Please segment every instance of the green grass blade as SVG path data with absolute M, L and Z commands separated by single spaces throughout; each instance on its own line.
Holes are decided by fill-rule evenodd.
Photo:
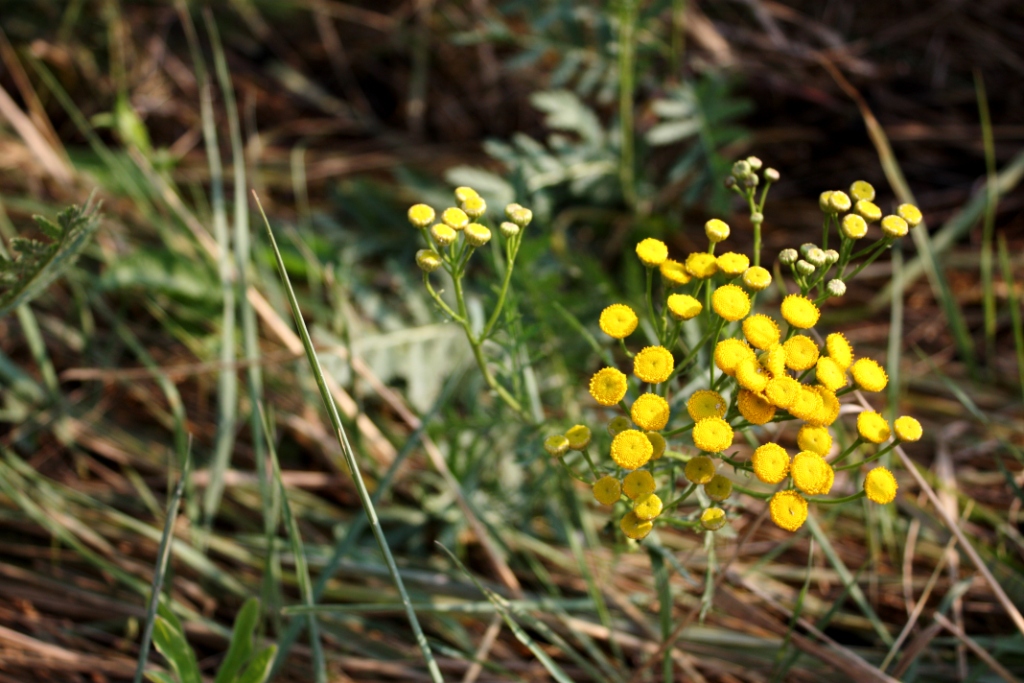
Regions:
M 179 683 L 202 683 L 202 679 L 194 652 L 185 637 L 183 632 L 163 616 L 157 616 L 154 623 L 153 636 L 154 643 L 158 650 L 168 661 Z
M 668 569 L 662 554 L 652 547 L 647 548 L 659 602 L 659 625 L 662 642 L 666 641 L 670 636 L 672 631 L 672 614 L 673 600 L 670 588 Z M 667 649 L 663 657 L 662 666 L 664 683 L 672 683 L 673 677 L 673 666 L 671 649 Z
M 783 680 L 791 665 L 790 658 L 786 656 L 795 628 L 802 614 L 803 604 L 808 592 L 812 576 L 814 545 L 813 539 L 809 544 L 807 566 L 805 580 L 799 593 L 786 630 L 782 644 L 776 654 L 775 663 L 775 671 L 772 679 L 773 683 Z
M 253 597 L 246 600 L 236 616 L 231 639 L 228 650 L 216 676 L 215 683 L 233 683 L 237 675 L 251 655 L 254 645 L 253 640 L 254 632 L 258 624 L 260 613 L 260 605 L 257 598 Z
M 270 679 L 273 664 L 277 650 L 277 646 L 273 645 L 262 650 L 255 655 L 250 663 L 245 670 L 237 679 L 235 683 L 264 683 Z
M 974 73 L 975 87 L 986 165 L 987 176 L 980 263 L 981 281 L 983 294 L 984 332 L 986 347 L 986 362 L 991 370 L 995 360 L 996 308 L 993 275 L 994 266 L 993 238 L 995 218 L 998 204 L 998 195 L 995 182 L 996 176 L 996 164 L 994 140 L 987 95 L 983 77 L 980 71 L 975 69 Z
M 1019 380 L 1022 399 L 1024 399 L 1024 323 L 1022 323 L 1021 302 L 1010 261 L 1009 252 L 1004 234 L 999 234 L 999 259 L 1004 282 L 1008 291 L 1007 297 L 1009 304 L 1011 323 L 1013 331 Z
M 443 678 L 416 615 L 392 554 L 388 545 L 354 453 L 349 442 L 336 405 L 327 387 L 323 372 L 301 313 L 297 298 L 289 280 L 282 256 L 278 248 L 269 221 L 255 192 L 254 197 L 265 225 L 270 244 L 274 252 L 277 265 L 309 363 L 344 457 L 352 476 L 359 497 L 378 545 L 386 563 L 392 579 L 406 607 L 407 616 L 417 642 L 422 652 L 433 682 L 441 682 Z

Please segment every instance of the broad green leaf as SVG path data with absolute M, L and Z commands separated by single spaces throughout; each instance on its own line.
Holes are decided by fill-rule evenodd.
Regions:
M 231 683 L 250 657 L 253 649 L 253 638 L 260 616 L 260 604 L 258 598 L 251 597 L 243 604 L 236 617 L 228 651 L 216 677 L 215 683 Z
M 277 652 L 277 645 L 271 645 L 257 653 L 241 675 L 237 678 L 235 683 L 265 683 L 271 674 L 273 662 Z
M 153 641 L 158 650 L 167 660 L 179 683 L 202 683 L 199 667 L 194 653 L 181 631 L 173 624 L 160 615 L 155 621 L 153 636 Z

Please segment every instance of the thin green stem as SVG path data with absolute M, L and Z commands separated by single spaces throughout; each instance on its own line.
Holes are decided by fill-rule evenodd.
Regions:
M 815 503 L 823 505 L 830 505 L 841 504 L 861 499 L 867 494 L 862 490 L 858 492 L 845 497 L 835 498 L 825 498 L 813 497 L 807 498 L 807 503 Z
M 620 0 L 618 47 L 619 51 L 619 115 L 621 146 L 619 173 L 624 201 L 630 208 L 634 208 L 636 204 L 634 181 L 634 101 L 634 35 L 637 11 L 637 0 Z
M 429 276 L 425 271 L 423 274 L 425 288 L 439 306 L 456 322 L 463 323 L 463 318 L 449 307 L 448 305 L 433 288 L 429 280 Z
M 766 493 L 755 491 L 734 483 L 733 486 L 734 490 L 749 496 L 762 500 L 768 500 L 775 494 L 771 493 Z
M 837 471 L 849 470 L 858 468 L 863 465 L 876 461 L 884 455 L 892 450 L 899 442 L 895 441 L 886 447 L 880 450 L 873 455 L 861 461 L 838 467 L 833 467 Z

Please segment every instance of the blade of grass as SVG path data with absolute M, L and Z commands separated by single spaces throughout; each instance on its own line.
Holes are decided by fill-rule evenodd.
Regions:
M 659 629 L 662 642 L 666 641 L 671 633 L 672 627 L 672 613 L 673 599 L 671 594 L 667 567 L 662 554 L 651 545 L 647 548 L 659 603 Z M 662 660 L 662 675 L 665 683 L 672 683 L 673 677 L 673 666 L 671 650 L 667 649 Z
M 277 246 L 271 227 L 258 196 L 254 190 L 253 195 L 266 228 L 268 239 L 274 252 L 278 270 L 288 297 L 306 354 L 334 430 L 373 533 L 395 585 L 406 607 L 407 616 L 417 642 L 422 652 L 433 682 L 441 682 L 443 678 L 416 615 L 381 526 L 354 453 L 350 445 L 335 402 L 327 386 L 324 374 L 302 316 L 296 296 L 290 282 L 281 253 Z
M 802 587 L 797 597 L 781 646 L 777 652 L 774 663 L 774 673 L 772 677 L 772 683 L 783 680 L 790 667 L 795 660 L 786 656 L 795 628 L 802 614 L 804 601 L 807 595 L 812 575 L 814 548 L 813 538 L 809 544 L 806 576 Z
M 1000 234 L 998 239 L 999 245 L 999 259 L 1004 282 L 1008 291 L 1007 296 L 1015 346 L 1017 366 L 1022 399 L 1024 401 L 1024 322 L 1022 322 L 1021 305 L 1020 297 L 1010 262 L 1009 252 L 1004 234 Z
M 993 237 L 995 217 L 998 204 L 998 195 L 995 182 L 996 174 L 996 164 L 993 133 L 986 90 L 983 76 L 979 69 L 974 69 L 975 86 L 986 166 L 987 176 L 980 263 L 981 281 L 983 294 L 984 332 L 986 344 L 986 361 L 990 371 L 994 371 L 993 364 L 995 361 L 996 310 L 993 277 Z

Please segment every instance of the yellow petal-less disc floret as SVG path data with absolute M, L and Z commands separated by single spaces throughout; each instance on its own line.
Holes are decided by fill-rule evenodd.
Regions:
M 823 212 L 830 213 L 832 212 L 832 210 L 829 203 L 829 199 L 833 191 L 826 190 L 819 194 L 819 207 Z
M 590 443 L 592 436 L 590 428 L 585 425 L 575 425 L 564 433 L 569 442 L 569 448 L 572 450 L 581 451 L 585 449 Z
M 667 300 L 667 305 L 670 313 L 675 320 L 688 320 L 693 318 L 700 314 L 703 309 L 701 302 L 692 296 L 684 294 L 670 294 Z
M 645 469 L 639 469 L 627 474 L 622 483 L 622 491 L 630 500 L 635 500 L 644 495 L 654 492 L 656 489 L 655 481 L 651 473 Z
M 455 207 L 448 207 L 441 215 L 442 222 L 455 230 L 462 230 L 469 222 L 469 217 L 462 209 Z
M 756 449 L 752 456 L 751 463 L 755 476 L 762 482 L 768 484 L 779 484 L 788 476 L 790 468 L 790 457 L 784 448 L 775 442 L 767 442 Z
M 803 451 L 809 451 L 824 457 L 830 452 L 833 442 L 831 435 L 826 428 L 805 424 L 800 429 L 797 436 L 797 443 L 799 448 Z
M 760 395 L 742 388 L 738 394 L 737 403 L 737 407 L 741 415 L 749 422 L 754 425 L 762 425 L 770 422 L 774 416 L 777 408 Z
M 667 447 L 667 443 L 664 437 L 659 432 L 646 432 L 645 434 L 652 445 L 653 451 L 651 456 L 651 460 L 657 460 L 661 458 L 665 452 Z
M 915 227 L 921 223 L 923 219 L 923 215 L 919 208 L 912 204 L 905 204 L 900 205 L 897 209 L 897 215 L 905 221 L 911 228 Z
M 731 494 L 733 487 L 732 481 L 727 477 L 717 473 L 709 482 L 704 485 L 704 490 L 710 499 L 719 502 L 723 501 Z
M 744 360 L 755 358 L 754 353 L 744 340 L 736 339 L 726 339 L 721 341 L 716 345 L 714 353 L 714 361 L 716 366 L 724 373 L 730 376 L 734 376 L 738 365 Z
M 852 183 L 850 189 L 850 195 L 856 200 L 863 200 L 870 201 L 875 198 L 875 189 L 871 184 L 863 180 L 857 180 Z
M 793 459 L 791 466 L 791 473 L 794 485 L 808 495 L 824 495 L 829 493 L 834 479 L 834 473 L 831 467 L 820 454 L 810 451 L 800 451 Z
M 774 377 L 788 376 L 786 369 L 786 353 L 782 345 L 776 345 L 759 355 L 759 361 L 764 368 Z
M 716 289 L 712 296 L 712 305 L 714 312 L 727 321 L 733 322 L 743 319 L 750 311 L 751 304 L 749 295 L 738 285 L 727 284 Z
M 430 233 L 438 247 L 444 248 L 455 242 L 458 236 L 458 232 L 444 223 L 439 223 L 431 226 Z
M 817 323 L 820 316 L 820 312 L 817 306 L 807 297 L 795 294 L 791 294 L 784 298 L 780 308 L 783 317 L 791 326 L 801 329 L 809 329 Z
M 907 442 L 916 442 L 923 436 L 923 430 L 919 421 L 910 416 L 900 416 L 894 421 L 893 425 L 896 436 L 900 441 Z
M 685 264 L 686 271 L 692 276 L 701 279 L 713 277 L 717 271 L 717 262 L 714 256 L 705 252 L 696 252 L 688 255 Z
M 490 229 L 479 223 L 470 223 L 464 229 L 465 238 L 467 243 L 474 247 L 481 247 L 487 244 L 490 240 L 492 235 Z
M 684 265 L 680 262 L 672 259 L 667 259 L 659 265 L 659 270 L 662 276 L 663 280 L 671 286 L 679 286 L 687 284 L 691 281 L 692 277 L 686 270 Z
M 832 391 L 837 391 L 847 385 L 846 373 L 841 366 L 831 357 L 825 356 L 819 358 L 816 365 L 816 380 L 823 386 Z
M 841 222 L 840 227 L 843 235 L 852 240 L 859 240 L 866 236 L 868 228 L 868 223 L 861 215 L 855 214 L 847 214 Z
M 589 385 L 589 392 L 600 405 L 607 406 L 613 406 L 620 402 L 625 396 L 628 384 L 626 375 L 616 368 L 606 367 L 596 373 L 591 379 Z
M 777 526 L 791 532 L 797 531 L 806 520 L 808 513 L 808 503 L 800 494 L 793 490 L 786 490 L 775 493 L 771 499 L 769 505 L 771 519 Z
M 611 458 L 618 466 L 631 471 L 636 469 L 647 463 L 653 453 L 653 447 L 644 433 L 637 430 L 627 429 L 614 436 L 611 447 Z
M 569 449 L 569 441 L 563 434 L 556 434 L 547 437 L 543 443 L 544 447 L 548 454 L 554 457 L 562 457 Z
M 888 379 L 886 372 L 877 362 L 869 358 L 861 358 L 854 362 L 850 369 L 851 374 L 855 382 L 861 389 L 872 392 L 879 392 L 885 389 Z
M 852 346 L 842 333 L 831 333 L 826 338 L 826 349 L 829 357 L 833 359 L 844 371 L 850 368 L 853 362 L 854 356 L 854 351 Z
M 711 481 L 715 475 L 715 464 L 713 459 L 707 456 L 697 456 L 692 458 L 687 462 L 684 473 L 688 481 L 697 485 L 702 485 Z
M 749 358 L 744 360 L 737 366 L 735 377 L 740 386 L 750 391 L 759 393 L 763 391 L 771 377 L 769 373 L 762 367 L 756 358 Z
M 646 383 L 658 383 L 666 381 L 671 375 L 674 369 L 674 360 L 670 351 L 662 346 L 646 347 L 636 354 L 634 358 L 634 375 Z
M 823 401 L 820 395 L 812 388 L 802 384 L 799 394 L 794 402 L 788 409 L 791 415 L 798 418 L 806 421 L 810 420 L 821 410 Z
M 615 339 L 623 339 L 631 334 L 637 328 L 639 321 L 638 316 L 632 308 L 624 304 L 612 304 L 602 311 L 599 318 L 599 327 L 607 335 Z
M 592 491 L 595 499 L 603 505 L 614 505 L 620 498 L 622 490 L 619 480 L 612 476 L 608 475 L 603 477 L 593 484 Z
M 640 519 L 634 511 L 628 511 L 622 518 L 620 522 L 620 528 L 627 537 L 634 540 L 640 540 L 646 537 L 653 528 L 653 522 Z
M 876 222 L 881 219 L 883 214 L 881 208 L 869 200 L 858 200 L 854 206 L 854 211 L 868 223 Z
M 819 396 L 822 401 L 821 407 L 811 415 L 804 419 L 809 423 L 815 426 L 829 426 L 835 422 L 839 415 L 840 409 L 840 403 L 835 393 L 820 385 L 817 385 L 812 388 Z
M 642 263 L 646 266 L 651 268 L 660 266 L 668 257 L 668 249 L 663 241 L 653 238 L 646 238 L 637 244 L 636 252 Z
M 707 220 L 705 227 L 705 233 L 708 239 L 712 243 L 717 243 L 723 241 L 729 237 L 730 231 L 728 224 L 718 218 Z
M 660 497 L 653 493 L 647 493 L 637 498 L 634 503 L 633 507 L 633 511 L 640 520 L 653 520 L 661 514 L 663 507 L 663 503 Z
M 810 337 L 803 335 L 794 335 L 783 344 L 786 354 L 786 364 L 790 369 L 802 372 L 815 366 L 819 357 L 819 348 Z
M 780 343 L 781 334 L 777 323 L 769 316 L 762 314 L 754 314 L 744 319 L 742 325 L 743 334 L 751 346 L 763 350 L 767 350 Z
M 840 191 L 833 191 L 828 198 L 829 208 L 835 213 L 839 213 L 849 211 L 852 205 L 852 201 L 847 193 Z
M 713 453 L 720 453 L 729 447 L 733 443 L 734 433 L 730 424 L 723 419 L 715 417 L 711 417 L 696 421 L 692 434 L 692 438 L 696 447 L 703 451 Z
M 771 379 L 767 384 L 764 391 L 764 395 L 771 404 L 779 408 L 787 409 L 794 404 L 800 394 L 801 386 L 799 382 L 791 377 L 785 376 L 778 376 Z
M 720 529 L 726 524 L 726 517 L 725 513 L 721 508 L 715 507 L 710 507 L 703 510 L 700 517 L 701 526 L 706 530 L 711 531 L 715 531 Z
M 433 208 L 425 204 L 416 204 L 409 208 L 407 216 L 410 223 L 416 227 L 421 229 L 425 228 L 431 224 L 435 217 L 435 212 Z
M 689 415 L 694 422 L 707 418 L 714 417 L 721 418 L 725 416 L 728 405 L 724 398 L 717 392 L 709 390 L 697 390 L 690 398 L 687 402 L 687 410 Z
M 462 203 L 471 198 L 479 196 L 476 190 L 467 186 L 460 186 L 455 188 L 454 195 L 458 202 Z
M 727 252 L 720 255 L 716 258 L 716 264 L 720 272 L 731 278 L 740 276 L 749 269 L 750 263 L 749 258 L 745 255 L 732 252 Z
M 468 197 L 461 202 L 461 208 L 473 219 L 481 218 L 486 212 L 487 206 L 485 200 L 478 195 L 473 197 Z
M 879 504 L 887 504 L 892 502 L 895 498 L 898 486 L 894 476 L 889 470 L 883 467 L 877 467 L 868 472 L 864 482 L 864 490 L 869 500 Z
M 431 249 L 422 249 L 417 251 L 416 256 L 416 262 L 418 267 L 425 273 L 430 273 L 438 269 L 443 263 L 442 257 L 435 251 Z
M 893 238 L 899 238 L 904 236 L 908 233 L 909 229 L 908 223 L 901 217 L 896 215 L 887 215 L 882 220 L 880 224 L 883 232 L 886 236 Z
M 771 273 L 765 268 L 758 266 L 754 266 L 747 269 L 743 274 L 742 281 L 745 286 L 752 291 L 757 292 L 763 291 L 769 287 L 772 281 Z
M 644 431 L 658 431 L 665 428 L 669 418 L 669 404 L 663 397 L 652 393 L 646 393 L 641 395 L 633 402 L 630 412 L 633 422 Z
M 866 441 L 876 444 L 880 444 L 889 439 L 891 432 L 889 424 L 881 414 L 875 411 L 862 411 L 857 418 L 857 429 L 860 436 Z

